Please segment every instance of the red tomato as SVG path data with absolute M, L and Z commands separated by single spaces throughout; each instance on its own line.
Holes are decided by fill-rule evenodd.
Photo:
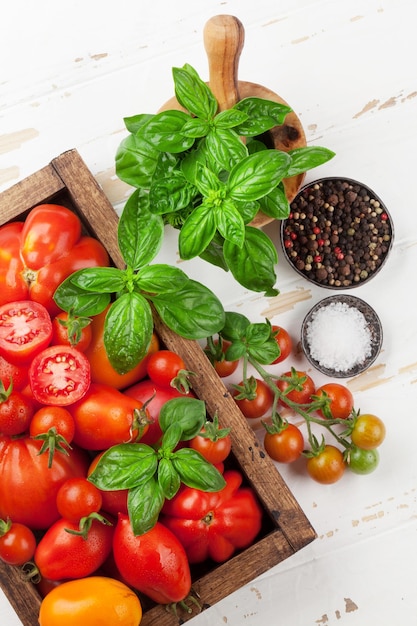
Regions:
M 176 397 L 180 397 L 184 394 L 171 387 L 162 387 L 154 383 L 149 379 L 145 379 L 124 390 L 124 394 L 141 402 L 146 406 L 151 422 L 147 431 L 141 438 L 141 442 L 149 445 L 153 445 L 158 442 L 162 435 L 162 431 L 159 425 L 159 414 L 162 406 L 169 400 Z M 189 395 L 193 396 L 191 391 Z
M 149 531 L 141 535 L 134 536 L 128 516 L 120 514 L 114 534 L 113 545 L 113 551 L 116 565 L 127 584 L 160 604 L 168 604 L 180 602 L 190 594 L 191 586 L 191 577 L 189 565 L 185 551 L 182 545 L 175 535 L 165 526 L 159 522 Z
M 90 344 L 92 337 L 92 331 L 89 319 L 87 318 L 78 318 L 73 316 L 66 312 L 63 311 L 56 315 L 52 321 L 52 337 L 51 344 L 55 345 L 59 344 L 64 345 L 70 345 L 77 348 L 79 351 L 84 352 Z
M 185 364 L 182 358 L 174 352 L 169 350 L 158 350 L 149 356 L 146 367 L 149 378 L 155 383 L 163 387 L 170 387 L 172 382 L 177 376 L 181 370 L 185 370 Z
M 5 304 L 0 307 L 0 354 L 9 361 L 18 365 L 27 365 L 33 358 L 37 354 L 49 345 L 52 335 L 52 323 L 48 311 L 40 304 L 30 301 L 19 301 Z
M 83 353 L 69 346 L 58 345 L 50 346 L 35 356 L 29 369 L 29 379 L 34 399 L 43 404 L 65 406 L 71 405 L 84 396 L 90 385 L 90 366 L 88 360 Z
M 0 256 L 0 304 L 14 301 L 31 299 L 44 305 L 51 315 L 58 313 L 59 309 L 53 300 L 53 295 L 58 285 L 73 272 L 84 267 L 109 265 L 108 254 L 100 242 L 93 238 L 81 236 L 81 222 L 74 212 L 60 205 L 44 204 L 32 209 L 25 221 L 6 225 L 0 228 L 0 248 L 2 252 Z
M 29 429 L 30 436 L 33 437 L 48 433 L 51 429 L 55 429 L 56 435 L 64 438 L 68 444 L 72 442 L 75 431 L 75 425 L 74 420 L 70 412 L 65 407 L 57 406 L 43 406 L 36 411 L 32 418 Z
M 222 429 L 219 427 L 209 428 L 215 425 L 212 423 L 206 427 L 202 429 L 203 435 L 198 435 L 189 441 L 189 445 L 192 449 L 196 450 L 209 462 L 216 465 L 226 460 L 231 450 L 232 445 L 230 436 L 228 432 L 222 434 Z
M 285 360 L 292 352 L 293 344 L 292 339 L 287 330 L 282 327 L 276 325 L 272 325 L 272 332 L 276 333 L 275 338 L 278 345 L 280 349 L 280 356 L 271 363 L 276 364 L 281 362 Z
M 287 404 L 284 398 L 288 398 L 289 400 L 298 404 L 309 404 L 312 400 L 312 396 L 315 392 L 315 385 L 312 379 L 306 372 L 296 371 L 295 373 L 296 377 L 299 381 L 299 389 L 294 389 L 288 392 L 287 390 L 291 384 L 285 380 L 278 380 L 276 384 L 281 393 L 286 395 L 280 397 L 279 402 L 286 407 Z M 288 371 L 282 377 L 292 377 L 292 372 Z
M 277 432 L 266 432 L 264 438 L 264 447 L 269 456 L 274 460 L 281 463 L 292 463 L 300 457 L 304 449 L 304 439 L 303 435 L 298 427 L 292 424 L 288 424 L 284 429 Z
M 32 530 L 26 525 L 10 521 L 4 522 L 0 520 L 0 559 L 9 564 L 15 566 L 19 566 L 23 565 L 33 557 L 36 546 L 36 539 Z
M 21 391 L 28 385 L 28 365 L 20 365 L 12 364 L 0 355 L 0 381 L 6 387 L 8 387 L 12 381 L 14 391 L 15 390 Z
M 109 385 L 91 383 L 90 387 L 86 394 L 77 402 L 68 407 L 73 417 L 75 424 L 74 442 L 83 448 L 90 450 L 103 450 L 117 444 L 135 441 L 139 434 L 137 422 L 142 420 L 143 406 L 142 402 L 138 401 Z
M 332 445 L 327 445 L 318 454 L 307 459 L 307 473 L 317 482 L 324 484 L 332 484 L 341 479 L 344 473 L 346 466 L 342 453 L 339 449 Z
M 69 531 L 79 531 L 79 524 L 61 517 L 50 526 L 39 542 L 35 551 L 34 560 L 41 576 L 51 580 L 76 579 L 86 577 L 96 571 L 106 560 L 111 552 L 114 527 L 111 522 L 104 523 L 96 519 L 92 520 L 91 526 L 85 536 L 68 532 Z
M 239 359 L 231 361 L 226 359 L 226 353 L 231 344 L 228 340 L 221 339 L 221 345 L 219 345 L 219 340 L 213 340 L 213 350 L 211 350 L 209 344 L 206 345 L 205 351 L 217 373 L 222 378 L 228 377 L 236 371 L 239 365 L 240 361 Z
M 245 417 L 250 419 L 262 417 L 271 407 L 273 402 L 273 393 L 267 384 L 261 379 L 256 379 L 256 387 L 254 391 L 253 397 L 238 399 L 239 392 L 236 389 L 233 393 L 234 398 L 236 403 Z M 243 382 L 239 382 L 239 387 L 243 385 Z
M 0 383 L 0 433 L 7 435 L 18 435 L 23 433 L 28 429 L 35 410 L 33 403 L 20 392 L 13 390 L 11 386 L 6 390 Z
M 128 489 L 119 490 L 109 491 L 99 490 L 102 497 L 102 509 L 116 517 L 121 513 L 128 514 L 127 502 L 128 494 Z M 98 462 L 105 451 L 102 451 L 93 459 L 88 470 L 88 476 L 93 472 Z
M 23 523 L 34 529 L 44 529 L 51 525 L 59 516 L 56 504 L 56 495 L 59 488 L 66 479 L 72 476 L 85 476 L 88 468 L 88 455 L 74 446 L 67 455 L 57 451 L 53 459 L 52 467 L 48 469 L 48 454 L 39 454 L 42 443 L 29 437 L 13 438 L 2 436 L 0 440 L 0 518 L 5 519 L 9 518 L 16 522 Z
M 100 490 L 84 477 L 73 477 L 66 480 L 59 489 L 57 495 L 57 507 L 61 516 L 73 522 L 79 522 L 81 518 L 89 516 L 92 513 L 98 513 L 102 505 L 102 498 Z
M 248 487 L 242 487 L 242 475 L 234 470 L 226 470 L 224 477 L 226 481 L 226 486 L 218 492 L 210 493 L 183 486 L 174 498 L 165 501 L 161 522 L 169 528 L 178 538 L 184 547 L 190 563 L 200 563 L 210 558 L 217 562 L 223 562 L 230 558 L 236 550 L 244 548 L 252 544 L 261 529 L 262 519 L 262 510 L 252 490 Z
M 326 396 L 329 398 L 329 404 L 328 408 L 329 412 L 328 416 L 335 419 L 346 419 L 351 415 L 354 405 L 354 400 L 353 395 L 349 389 L 344 385 L 337 383 L 326 383 L 317 389 L 315 395 L 319 397 Z M 326 411 L 320 410 L 318 412 L 323 418 L 326 414 Z
M 147 356 L 137 365 L 130 371 L 124 374 L 119 374 L 110 363 L 106 351 L 104 344 L 104 325 L 107 312 L 107 307 L 102 313 L 94 317 L 91 323 L 92 339 L 85 353 L 90 363 L 92 382 L 97 383 L 110 385 L 118 389 L 124 389 L 145 378 L 146 374 L 146 370 Z M 147 354 L 151 354 L 155 352 L 159 349 L 159 341 L 157 335 L 153 333 L 150 345 Z

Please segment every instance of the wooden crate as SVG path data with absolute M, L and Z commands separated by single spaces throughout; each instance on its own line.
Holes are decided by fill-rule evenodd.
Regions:
M 211 606 L 310 543 L 317 536 L 293 495 L 262 447 L 221 380 L 215 372 L 198 343 L 181 338 L 171 331 L 155 315 L 155 328 L 163 344 L 182 355 L 188 369 L 194 372 L 193 388 L 199 398 L 205 401 L 208 413 L 212 416 L 217 412 L 223 425 L 231 428 L 233 455 L 242 472 L 257 494 L 264 509 L 266 523 L 265 530 L 254 544 L 225 563 L 196 578 L 192 587 L 199 595 L 204 608 Z M 115 266 L 124 267 L 117 243 L 117 214 L 76 150 L 70 150 L 57 157 L 47 166 L 0 194 L 0 224 L 25 217 L 31 208 L 46 201 L 63 204 L 73 209 L 82 220 L 86 228 L 105 245 Z M 22 582 L 18 568 L 10 567 L 0 562 L 0 585 L 24 626 L 38 626 L 39 596 L 33 584 Z M 142 626 L 173 626 L 181 622 L 162 607 L 155 606 L 144 612 Z

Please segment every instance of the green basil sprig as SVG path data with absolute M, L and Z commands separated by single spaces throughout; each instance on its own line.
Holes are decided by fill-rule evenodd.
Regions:
M 188 441 L 198 434 L 207 421 L 204 401 L 189 397 L 179 397 L 167 401 L 161 409 L 159 421 L 163 435 L 159 446 L 155 448 L 143 443 L 118 444 L 104 452 L 94 470 L 89 477 L 90 481 L 102 490 L 128 489 L 128 511 L 133 531 L 137 535 L 145 533 L 155 525 L 165 500 L 173 498 L 182 484 L 204 491 L 213 492 L 220 490 L 225 486 L 225 481 L 221 473 L 198 452 L 190 448 L 177 448 L 179 441 Z
M 73 273 L 57 289 L 53 298 L 60 308 L 78 316 L 91 317 L 100 313 L 109 306 L 106 316 L 104 330 L 104 344 L 110 361 L 115 370 L 121 374 L 128 372 L 145 356 L 151 341 L 154 326 L 151 304 L 153 305 L 166 325 L 179 335 L 197 340 L 220 330 L 224 323 L 224 310 L 218 298 L 207 287 L 191 279 L 180 269 L 166 264 L 150 264 L 162 245 L 164 230 L 162 217 L 149 211 L 149 195 L 139 188 L 131 195 L 121 215 L 118 226 L 118 244 L 126 265 L 125 269 L 110 267 L 87 268 Z
M 275 219 L 285 219 L 290 212 L 282 181 L 325 163 L 335 155 L 326 148 L 311 146 L 285 152 L 267 148 L 259 137 L 276 126 L 282 125 L 291 109 L 287 105 L 255 97 L 245 98 L 226 111 L 219 112 L 215 96 L 193 67 L 187 64 L 180 68 L 172 68 L 176 98 L 184 110 L 166 110 L 153 115 L 140 115 L 124 119 L 130 135 L 121 142 L 116 155 L 116 173 L 120 179 L 149 193 L 149 211 L 179 230 L 179 254 L 182 259 L 191 259 L 197 256 L 232 273 L 235 279 L 246 288 L 270 296 L 277 295 L 275 267 L 278 257 L 267 235 L 248 226 L 259 210 Z

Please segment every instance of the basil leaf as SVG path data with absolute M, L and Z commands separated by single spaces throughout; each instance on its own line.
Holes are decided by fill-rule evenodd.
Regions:
M 187 276 L 181 269 L 165 264 L 154 264 L 141 269 L 137 276 L 136 286 L 142 291 L 154 294 L 171 293 L 175 292 L 190 279 Z
M 240 248 L 230 242 L 225 241 L 223 249 L 226 261 L 231 272 L 237 281 L 243 286 L 253 291 L 258 292 L 265 291 L 265 296 L 270 297 L 277 295 L 278 291 L 274 287 L 276 281 L 276 277 L 274 265 L 277 263 L 277 252 L 272 242 L 266 234 L 261 230 L 250 226 L 246 226 L 246 235 L 244 245 Z
M 189 118 L 188 114 L 182 111 L 174 110 L 168 110 L 157 114 L 145 125 L 141 131 L 146 141 L 151 142 L 160 152 L 167 152 L 178 153 L 188 149 L 194 144 L 194 138 L 185 136 L 182 132 L 183 125 L 188 122 Z
M 234 201 L 234 205 L 239 212 L 245 224 L 247 224 L 252 221 L 258 212 L 260 208 L 260 201 L 244 202 Z
M 162 508 L 165 500 L 161 487 L 156 479 L 152 477 L 147 482 L 129 490 L 128 495 L 128 500 L 127 504 L 130 521 L 134 535 L 138 536 L 147 532 L 153 528 L 158 520 Z
M 228 271 L 228 268 L 224 259 L 223 250 L 223 243 L 217 243 L 214 238 L 208 245 L 206 249 L 198 256 L 207 262 L 208 262 L 217 267 L 219 267 L 225 271 Z
M 217 111 L 218 105 L 217 101 L 207 84 L 201 80 L 198 74 L 189 64 L 185 64 L 182 68 L 173 68 L 172 72 L 174 80 L 175 92 L 178 102 L 186 109 L 195 116 L 203 119 L 208 120 L 214 117 Z
M 144 191 L 138 188 L 130 197 L 126 203 L 119 220 L 118 227 L 118 245 L 126 264 L 134 270 L 136 270 L 150 262 L 158 253 L 162 245 L 164 233 L 164 225 L 161 217 L 150 212 L 149 207 L 149 195 Z
M 207 121 L 196 118 L 192 118 L 183 126 L 182 131 L 185 136 L 196 138 L 200 138 L 206 136 L 210 129 L 210 125 Z
M 195 209 L 188 217 L 184 223 L 180 231 L 178 240 L 179 252 L 181 259 L 187 260 L 200 255 L 205 249 L 213 238 L 217 229 L 216 220 L 216 215 L 211 206 L 203 203 Z
M 245 226 L 243 218 L 237 209 L 234 203 L 226 199 L 222 203 L 217 209 L 215 214 L 216 218 L 217 227 L 222 237 L 240 247 L 242 246 L 245 238 Z
M 181 336 L 190 339 L 203 339 L 218 332 L 224 324 L 224 310 L 220 301 L 211 290 L 198 282 L 190 280 L 180 289 L 176 291 L 175 298 L 170 294 L 163 294 L 156 296 L 149 296 L 162 320 L 172 330 Z
M 225 315 L 225 323 L 221 331 L 221 336 L 233 342 L 246 337 L 246 332 L 251 323 L 249 319 L 242 314 L 234 312 L 227 311 Z
M 170 499 L 174 497 L 180 488 L 181 480 L 179 475 L 170 459 L 162 458 L 159 463 L 158 468 L 158 483 L 164 497 Z
M 269 130 L 275 126 L 279 126 L 284 123 L 286 115 L 293 110 L 287 105 L 264 99 L 253 97 L 249 97 L 241 100 L 234 105 L 234 108 L 247 114 L 247 120 L 242 122 L 239 126 L 237 130 L 241 135 L 248 136 L 254 136 L 259 135 Z
M 259 200 L 260 208 L 264 214 L 275 219 L 281 220 L 287 218 L 290 211 L 290 207 L 282 181 L 278 186 L 273 189 L 270 193 Z
M 154 114 L 141 114 L 133 116 L 125 117 L 124 119 L 125 127 L 130 133 L 135 134 L 152 118 Z
M 247 347 L 247 351 L 251 357 L 255 359 L 258 363 L 265 364 L 271 364 L 274 360 L 280 356 L 280 350 L 278 345 L 276 341 L 272 339 L 258 346 L 253 345 L 249 344 Z
M 156 167 L 159 151 L 151 143 L 147 141 L 140 135 L 130 135 L 121 142 L 117 150 L 115 160 L 115 170 L 119 179 L 128 184 L 134 187 L 139 187 L 148 188 L 151 182 Z
M 112 296 L 108 293 L 99 293 L 87 292 L 72 283 L 72 279 L 78 272 L 75 272 L 62 282 L 54 293 L 54 300 L 59 308 L 67 312 L 72 311 L 75 315 L 83 317 L 92 317 L 102 312 L 110 302 Z
M 104 328 L 104 343 L 109 360 L 114 369 L 121 374 L 125 373 L 134 368 L 145 355 L 152 337 L 153 327 L 153 318 L 149 303 L 141 294 L 135 292 L 123 294 L 111 305 L 106 316 Z
M 107 267 L 93 267 L 80 270 L 75 274 L 72 275 L 71 281 L 73 285 L 85 291 L 90 291 L 98 293 L 112 293 L 123 290 L 125 286 L 125 271 L 117 268 Z
M 174 467 L 178 473 L 183 483 L 187 486 L 207 492 L 215 492 L 220 490 L 225 487 L 226 481 L 220 472 L 216 469 L 214 465 L 206 461 L 200 453 L 190 448 L 183 448 L 178 450 L 172 455 L 171 460 Z
M 149 191 L 149 198 L 150 208 L 153 213 L 162 215 L 171 212 L 177 211 L 189 205 L 195 195 L 195 186 L 189 183 L 181 170 L 174 170 L 161 179 L 155 180 L 152 184 Z
M 263 323 L 251 323 L 246 330 L 246 338 L 249 345 L 261 345 L 270 339 L 271 332 L 270 328 L 267 324 Z
M 197 188 L 203 195 L 208 196 L 215 192 L 221 193 L 225 188 L 224 184 L 220 181 L 216 174 L 210 170 L 207 166 L 200 162 L 197 162 L 195 168 L 196 166 L 195 175 L 195 179 L 194 183 Z
M 228 349 L 225 354 L 227 360 L 238 360 L 242 358 L 247 352 L 247 347 L 245 342 L 236 340 Z
M 291 158 L 291 162 L 287 174 L 288 177 L 294 176 L 316 167 L 325 163 L 334 157 L 335 153 L 326 148 L 314 146 L 308 146 L 300 148 L 294 149 L 288 152 Z
M 234 130 L 228 129 L 215 128 L 206 136 L 204 147 L 204 152 L 208 164 L 214 171 L 225 170 L 230 171 L 235 164 L 248 155 L 247 148 L 238 135 Z
M 206 410 L 205 403 L 201 400 L 187 396 L 169 399 L 161 408 L 159 416 L 159 424 L 162 431 L 166 433 L 170 427 L 174 424 L 180 427 L 182 432 L 181 440 L 185 441 L 190 440 L 199 433 L 206 420 Z
M 181 440 L 182 436 L 182 427 L 178 422 L 174 421 L 169 424 L 164 433 L 161 444 L 161 449 L 165 455 L 166 452 L 171 453 Z
M 238 108 L 233 108 L 219 112 L 214 119 L 214 126 L 218 129 L 227 129 L 235 127 L 241 125 L 248 119 L 248 115 L 242 110 L 238 110 Z
M 89 476 L 89 480 L 100 489 L 107 491 L 126 489 L 132 488 L 149 480 L 156 472 L 158 464 L 158 456 L 156 451 L 151 447 L 145 444 L 137 443 L 127 443 L 113 446 L 104 452 L 93 471 Z
M 291 159 L 286 153 L 274 150 L 267 150 L 252 154 L 239 162 L 231 171 L 228 183 L 230 198 L 241 201 L 256 200 L 269 193 L 278 185 L 287 172 Z

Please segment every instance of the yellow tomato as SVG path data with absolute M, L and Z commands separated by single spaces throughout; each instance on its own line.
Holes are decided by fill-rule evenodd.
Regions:
M 99 576 L 95 576 L 87 578 L 65 582 L 50 591 L 42 601 L 39 616 L 39 626 L 139 626 L 142 618 L 142 609 L 139 599 L 131 589 L 121 582 L 111 578 Z
M 105 349 L 103 336 L 105 319 L 108 309 L 106 308 L 102 313 L 94 317 L 91 323 L 92 339 L 85 353 L 90 363 L 91 371 L 91 382 L 107 384 L 119 389 L 127 388 L 145 377 L 146 373 L 147 356 L 155 352 L 159 349 L 159 340 L 155 333 L 152 334 L 151 342 L 146 355 L 133 369 L 125 374 L 121 374 L 117 373 L 110 363 Z

